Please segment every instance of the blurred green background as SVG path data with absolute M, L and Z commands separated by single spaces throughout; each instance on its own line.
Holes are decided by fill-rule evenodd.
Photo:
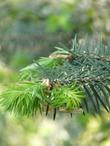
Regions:
M 46 56 L 53 51 L 55 46 L 59 46 L 61 43 L 71 48 L 72 40 L 76 34 L 77 34 L 80 39 L 86 35 L 89 37 L 94 36 L 97 38 L 97 34 L 102 34 L 105 40 L 109 37 L 110 33 L 110 0 L 30 0 L 0 0 L 0 93 L 3 89 L 5 84 L 16 81 L 18 72 L 18 70 L 32 62 L 34 60 L 41 56 Z M 37 115 L 32 119 L 23 118 L 19 117 L 15 117 L 3 111 L 2 107 L 0 107 L 0 146 L 110 146 L 110 114 L 104 113 L 100 116 L 95 117 L 88 115 L 84 116 L 78 113 L 74 113 L 72 118 L 67 114 L 58 114 L 55 121 L 48 117 Z

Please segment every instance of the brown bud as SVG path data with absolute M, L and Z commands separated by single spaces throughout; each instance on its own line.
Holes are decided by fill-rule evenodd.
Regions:
M 72 54 L 50 54 L 49 58 L 61 58 L 69 61 L 70 63 L 73 59 L 73 58 Z
M 49 80 L 50 79 L 43 79 L 43 80 L 42 84 L 48 88 L 49 89 L 51 89 L 52 86 Z

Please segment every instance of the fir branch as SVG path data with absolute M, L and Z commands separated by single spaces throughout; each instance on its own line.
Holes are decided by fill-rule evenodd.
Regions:
M 84 113 L 88 112 L 89 113 L 95 114 L 98 113 L 99 115 L 104 108 L 108 113 L 110 110 L 110 51 L 109 47 L 101 44 L 103 42 L 96 42 L 96 46 L 92 45 L 90 41 L 85 41 L 80 44 L 76 37 L 73 41 L 73 48 L 69 49 L 65 47 L 67 49 L 59 48 L 57 46 L 57 50 L 48 57 L 44 57 L 39 59 L 32 64 L 26 67 L 20 71 L 20 78 L 21 78 L 20 82 L 13 86 L 8 88 L 7 90 L 3 92 L 0 99 L 0 103 L 5 107 L 5 109 L 13 112 L 17 114 L 29 116 L 35 116 L 38 110 L 40 110 L 40 113 L 46 111 L 46 116 L 50 110 L 54 111 L 53 116 L 55 120 L 56 112 L 61 111 L 68 111 L 72 116 L 72 112 L 76 110 L 81 109 Z

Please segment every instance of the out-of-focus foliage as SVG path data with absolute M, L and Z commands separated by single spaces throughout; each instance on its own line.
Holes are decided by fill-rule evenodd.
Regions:
M 51 0 L 53 1 L 47 0 L 36 0 L 38 1 L 31 0 L 33 1 L 25 0 L 7 0 L 3 1 L 1 0 L 0 3 L 0 51 L 0 56 L 2 52 L 6 54 L 4 56 L 8 58 L 11 58 L 13 53 L 18 49 L 28 49 L 34 57 L 40 55 L 40 54 L 45 55 L 59 42 L 65 42 L 65 44 L 68 40 L 70 41 L 73 37 L 75 33 L 80 33 L 87 32 L 86 33 L 103 32 L 107 36 L 110 32 L 110 27 L 109 29 L 110 21 L 109 17 L 110 11 L 110 4 L 109 0 L 99 0 L 101 1 L 93 0 L 58 0 Z M 43 50 L 43 52 L 42 53 L 39 49 Z M 7 57 L 6 53 L 9 53 Z M 37 49 L 37 54 L 36 52 Z
M 19 50 L 15 52 L 15 53 L 11 58 L 10 65 L 11 67 L 21 69 L 19 68 L 24 67 L 28 64 L 33 60 L 32 53 L 31 55 L 29 51 L 23 51 Z
M 105 146 L 109 146 L 110 144 L 110 122 L 109 115 L 105 114 L 101 117 L 91 117 L 87 115 L 85 117 L 80 115 L 77 113 L 75 113 L 73 118 L 70 121 L 70 117 L 67 115 L 59 115 L 59 117 L 54 121 L 44 118 L 39 117 L 38 119 L 27 119 L 19 117 L 17 119 L 7 113 L 4 115 L 5 114 L 0 114 L 0 142 L 1 146 L 25 146 L 23 145 L 30 146 L 52 146 L 50 145 L 59 146 L 89 146 L 87 145 L 94 146 L 99 146 L 97 145 Z M 1 109 L 0 112 L 4 112 Z
M 15 71 L 13 71 L 2 62 L 0 62 L 0 83 L 3 82 L 7 83 L 8 82 L 13 81 L 17 79 L 17 75 L 16 77 L 17 73 L 16 75 Z
M 91 117 L 88 122 L 86 126 L 85 132 L 84 130 L 79 137 L 79 138 L 76 145 L 79 146 L 100 146 L 98 145 L 103 146 L 109 146 L 110 144 L 110 117 L 109 119 L 110 115 L 108 114 L 104 114 L 100 117 Z M 74 144 L 74 141 L 73 142 Z
M 59 0 L 61 1 L 53 0 L 54 1 L 46 0 L 41 0 L 33 1 L 35 0 L 30 1 L 24 0 L 7 0 L 3 1 L 1 0 L 0 3 L 0 12 L 1 10 L 0 16 L 2 20 L 0 24 L 1 28 L 1 31 L 5 34 L 9 33 L 13 34 L 38 34 L 38 35 L 42 34 L 48 30 L 50 32 L 58 32 L 58 31 L 62 32 L 71 31 L 72 30 L 76 32 L 84 30 L 87 31 L 93 31 L 97 29 L 102 31 L 103 30 L 107 31 L 108 32 L 110 31 L 109 26 L 110 21 L 109 19 L 109 15 L 110 11 L 109 8 L 110 4 L 109 0 L 99 0 L 101 1 L 93 0 L 76 0 Z

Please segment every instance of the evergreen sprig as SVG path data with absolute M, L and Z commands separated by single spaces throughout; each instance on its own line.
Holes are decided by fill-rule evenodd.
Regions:
M 5 105 L 5 109 L 13 112 L 18 115 L 18 114 L 23 115 L 30 116 L 34 116 L 36 114 L 37 110 L 40 110 L 42 102 L 44 101 L 46 97 L 45 92 L 46 88 L 41 83 L 37 83 L 37 84 L 33 82 L 23 82 L 25 83 L 21 82 L 23 83 L 18 83 L 15 85 L 13 85 L 9 87 L 8 88 L 2 95 L 2 97 L 0 101 L 3 104 L 1 105 Z
M 65 49 L 59 47 L 55 48 L 58 49 L 48 57 L 44 57 L 39 59 L 32 64 L 24 68 L 20 72 L 20 80 L 15 86 L 9 87 L 2 93 L 1 97 L 0 102 L 5 108 L 5 109 L 21 115 L 32 116 L 36 115 L 38 109 L 41 113 L 45 111 L 47 116 L 49 110 L 54 109 L 53 119 L 56 115 L 56 111 L 67 111 L 71 113 L 76 109 L 82 109 L 83 113 L 90 113 L 94 114 L 99 113 L 99 115 L 104 108 L 108 113 L 110 110 L 110 49 L 108 44 L 104 45 L 101 41 L 97 42 L 86 41 L 80 42 L 75 38 L 73 41 L 73 48 L 69 49 L 65 47 Z
M 56 87 L 52 90 L 51 95 L 51 100 L 50 104 L 56 108 L 63 108 L 69 112 L 75 109 L 75 108 L 79 108 L 81 103 L 81 100 L 85 98 L 85 96 L 83 90 L 80 89 L 79 86 L 78 87 L 75 83 L 74 85 L 67 85 L 59 87 L 59 86 Z

